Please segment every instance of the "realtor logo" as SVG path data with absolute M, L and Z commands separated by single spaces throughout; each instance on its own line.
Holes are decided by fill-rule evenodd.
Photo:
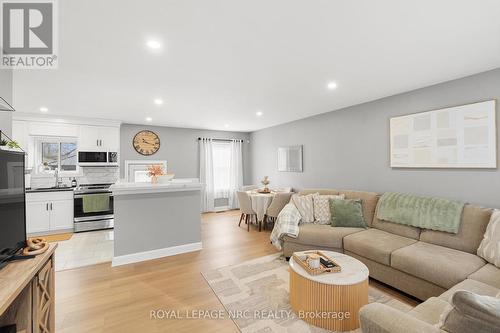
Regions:
M 1 28 L 1 67 L 5 68 L 28 69 L 48 69 L 57 67 L 56 13 L 55 0 L 34 0 L 27 2 L 16 0 L 0 0 L 1 6 L 1 17 L 2 21 Z

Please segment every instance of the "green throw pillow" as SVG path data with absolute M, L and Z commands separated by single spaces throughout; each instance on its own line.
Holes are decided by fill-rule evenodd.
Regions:
M 357 227 L 366 228 L 367 226 L 364 220 L 361 200 L 356 200 L 348 199 L 344 200 L 340 199 L 330 199 L 331 226 L 336 227 Z

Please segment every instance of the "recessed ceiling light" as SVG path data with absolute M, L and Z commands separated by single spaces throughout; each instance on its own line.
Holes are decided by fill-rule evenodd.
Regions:
M 144 119 L 148 122 L 151 122 L 152 120 L 152 118 L 151 117 L 147 117 Z
M 161 43 L 159 41 L 155 40 L 148 40 L 146 43 L 147 46 L 151 49 L 160 49 L 161 47 Z
M 257 116 L 259 117 L 263 115 L 263 112 L 261 111 L 257 111 L 256 113 L 256 117 Z
M 40 109 L 40 112 L 46 113 L 44 112 L 48 112 L 48 108 L 46 107 L 40 107 L 39 111 Z
M 156 99 L 154 99 L 154 104 L 158 105 L 162 105 L 163 104 L 163 100 L 158 98 Z
M 224 127 L 227 128 L 229 127 L 229 124 L 225 124 Z
M 327 88 L 331 90 L 333 90 L 337 88 L 337 83 L 335 82 L 330 82 L 327 84 Z

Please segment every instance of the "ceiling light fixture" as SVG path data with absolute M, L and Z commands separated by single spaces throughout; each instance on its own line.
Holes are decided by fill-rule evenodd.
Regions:
M 40 107 L 39 111 L 40 109 L 40 112 L 46 113 L 44 112 L 48 112 L 48 108 L 46 107 Z
M 335 82 L 330 82 L 327 84 L 327 88 L 330 90 L 333 90 L 337 88 L 337 83 Z
M 261 111 L 257 111 L 256 113 L 256 117 L 257 116 L 259 117 L 263 115 L 263 112 Z
M 151 117 L 147 117 L 144 119 L 148 122 L 151 122 L 152 120 L 152 118 Z
M 147 46 L 151 49 L 152 49 L 156 50 L 161 48 L 161 43 L 159 41 L 155 40 L 148 40 L 146 43 Z
M 229 124 L 225 124 L 224 127 L 227 128 L 229 127 Z
M 162 105 L 163 104 L 163 100 L 158 98 L 156 99 L 154 99 L 154 104 L 158 105 Z

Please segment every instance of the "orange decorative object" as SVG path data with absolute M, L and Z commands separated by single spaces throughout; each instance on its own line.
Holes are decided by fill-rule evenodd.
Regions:
M 49 247 L 49 245 L 47 241 L 43 238 L 28 238 L 27 241 L 27 247 L 23 249 L 23 254 L 26 255 L 37 255 L 45 252 Z

